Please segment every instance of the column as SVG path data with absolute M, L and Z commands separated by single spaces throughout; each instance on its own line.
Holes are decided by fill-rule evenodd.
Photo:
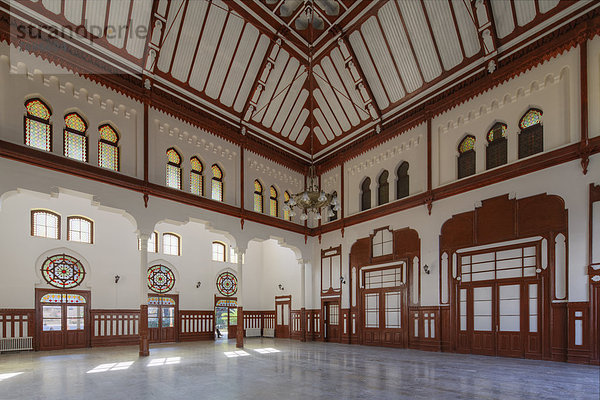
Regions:
M 300 266 L 301 274 L 301 278 L 300 282 L 301 286 L 300 294 L 300 298 L 301 314 L 300 313 L 301 322 L 300 326 L 301 332 L 301 336 L 300 340 L 305 343 L 306 339 L 306 306 L 305 301 L 306 303 L 305 294 L 306 291 L 305 286 L 305 267 L 306 265 L 303 259 L 298 260 Z
M 236 248 L 237 260 L 238 267 L 237 270 L 237 307 L 237 321 L 236 344 L 236 348 L 243 348 L 244 336 L 244 329 L 243 306 L 243 275 L 242 271 L 243 263 L 243 259 L 244 253 L 238 248 Z
M 147 284 L 148 244 L 149 234 L 143 233 L 138 233 L 138 238 L 140 242 L 140 283 L 139 287 L 140 293 L 140 314 L 138 328 L 140 340 L 139 345 L 139 356 L 142 357 L 149 356 L 149 341 L 148 318 L 148 298 L 147 294 L 148 290 Z

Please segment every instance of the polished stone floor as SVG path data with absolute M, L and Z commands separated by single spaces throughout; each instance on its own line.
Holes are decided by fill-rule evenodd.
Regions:
M 52 400 L 57 399 L 130 400 L 147 399 L 216 399 L 220 400 L 243 399 L 445 399 L 583 399 L 598 400 L 600 396 L 600 367 L 541 361 L 369 347 L 284 340 L 254 338 L 247 340 L 243 353 L 236 353 L 235 341 L 185 343 L 152 346 L 150 358 L 137 358 L 137 347 L 117 347 L 48 352 L 28 352 L 0 355 L 0 399 Z

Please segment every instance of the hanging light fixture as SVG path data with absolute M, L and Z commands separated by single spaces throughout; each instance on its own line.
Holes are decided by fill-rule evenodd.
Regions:
M 311 116 L 310 120 L 311 144 L 311 166 L 309 167 L 308 184 L 304 191 L 291 195 L 289 201 L 284 204 L 284 210 L 289 212 L 290 217 L 297 215 L 293 208 L 297 208 L 301 214 L 300 219 L 305 222 L 309 217 L 311 213 L 317 221 L 322 218 L 322 210 L 326 207 L 326 216 L 331 217 L 335 215 L 334 211 L 339 211 L 340 207 L 337 197 L 331 194 L 324 192 L 319 186 L 313 159 L 312 159 L 314 140 L 314 121 L 313 112 L 314 108 L 313 87 L 313 73 L 312 64 L 313 60 L 312 51 L 313 28 L 312 20 L 314 16 L 312 0 L 311 0 L 305 10 L 306 15 L 309 19 L 309 26 L 311 39 L 311 43 L 309 48 L 308 67 L 308 74 L 310 93 L 310 112 Z

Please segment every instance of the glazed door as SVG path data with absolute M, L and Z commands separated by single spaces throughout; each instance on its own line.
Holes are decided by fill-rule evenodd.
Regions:
M 235 339 L 237 332 L 237 298 L 227 297 L 215 297 L 215 320 L 216 326 L 219 330 L 219 332 L 215 332 L 217 339 L 220 332 L 222 338 L 227 339 Z
M 275 337 L 280 338 L 290 338 L 290 321 L 291 301 L 291 297 L 288 297 L 284 299 L 276 299 L 276 316 Z
M 341 342 L 340 327 L 340 316 L 339 318 L 340 311 L 339 302 L 325 302 L 323 308 L 324 340 L 328 342 Z
M 173 342 L 177 340 L 176 331 L 176 319 L 177 315 L 176 300 L 170 297 L 156 296 L 149 297 L 148 314 L 148 319 L 149 337 L 150 343 Z
M 235 339 L 237 334 L 237 308 L 233 307 L 229 307 L 228 310 L 228 338 Z
M 73 291 L 53 292 L 55 291 L 38 290 L 37 293 L 38 300 L 37 305 L 37 309 L 40 322 L 38 332 L 39 341 L 38 348 L 41 350 L 52 350 L 70 348 L 77 348 L 88 347 L 90 334 L 89 325 L 89 292 Z

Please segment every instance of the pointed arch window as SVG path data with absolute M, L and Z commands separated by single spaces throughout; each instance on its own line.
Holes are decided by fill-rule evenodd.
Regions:
M 278 193 L 275 187 L 271 185 L 270 190 L 270 216 L 277 217 L 278 217 Z
M 212 199 L 218 201 L 223 201 L 224 196 L 223 177 L 223 173 L 220 167 L 215 163 L 211 168 L 213 173 L 212 184 Z
M 389 173 L 386 169 L 380 175 L 378 179 L 378 205 L 382 205 L 389 202 L 389 183 L 388 181 Z
M 486 149 L 486 169 L 490 169 L 507 163 L 507 139 L 506 137 L 507 125 L 497 121 L 487 133 L 488 145 Z
M 409 196 L 409 174 L 408 176 L 409 163 L 405 161 L 399 165 L 397 170 L 396 193 L 396 198 L 399 199 Z
M 26 114 L 24 118 L 24 125 L 25 145 L 46 151 L 52 151 L 52 128 L 50 121 L 51 112 L 47 105 L 39 99 L 32 99 L 25 102 Z
M 64 143 L 64 156 L 75 159 L 82 162 L 87 162 L 87 150 L 88 148 L 86 132 L 87 128 L 87 124 L 79 114 L 75 113 L 70 113 L 65 116 Z
M 191 166 L 190 177 L 190 189 L 191 193 L 199 196 L 203 196 L 204 194 L 203 164 L 198 157 L 195 156 L 190 159 Z
M 475 174 L 475 163 L 476 159 L 475 148 L 475 137 L 471 135 L 466 135 L 460 143 L 458 149 L 459 154 L 458 161 L 458 177 L 459 179 Z
M 361 211 L 367 210 L 371 208 L 371 191 L 370 187 L 371 183 L 371 179 L 367 176 L 363 181 L 361 185 L 361 208 L 360 206 Z
M 166 185 L 172 188 L 181 190 L 181 155 L 173 148 L 171 148 L 166 151 L 168 161 L 166 167 Z
M 338 213 L 335 208 L 335 206 L 330 206 L 330 214 L 329 221 L 333 221 L 338 219 Z M 332 194 L 332 198 L 337 198 L 337 191 L 334 191 Z
M 105 168 L 116 171 L 119 171 L 119 149 L 118 144 L 119 136 L 113 127 L 107 124 L 106 124 L 99 127 L 99 134 L 100 138 L 98 144 L 98 162 L 99 166 Z
M 263 188 L 261 183 L 257 180 L 255 180 L 254 183 L 254 211 L 260 213 L 264 212 L 263 211 Z
M 543 131 L 542 118 L 543 112 L 538 109 L 532 108 L 523 115 L 519 123 L 519 126 L 521 130 L 519 134 L 519 159 L 523 158 L 542 152 L 544 148 L 543 141 Z
M 291 220 L 290 210 L 284 207 L 284 220 L 288 221 L 292 221 Z M 288 203 L 290 199 L 290 195 L 288 191 L 285 191 L 284 194 L 284 201 L 286 204 Z

